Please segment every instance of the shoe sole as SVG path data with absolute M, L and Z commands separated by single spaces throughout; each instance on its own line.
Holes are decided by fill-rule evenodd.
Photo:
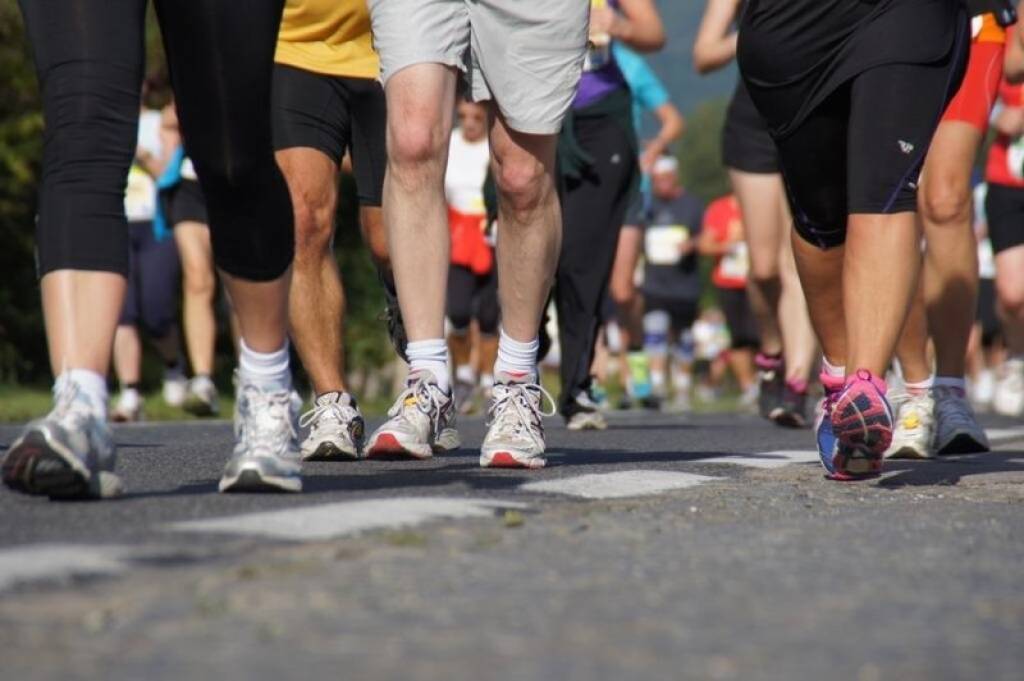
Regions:
M 77 457 L 42 430 L 33 430 L 13 445 L 4 459 L 1 473 L 4 484 L 12 490 L 31 495 L 45 496 L 56 500 L 112 498 L 123 494 L 123 483 L 117 475 L 111 472 L 103 471 L 94 476 L 84 469 Z
M 907 445 L 886 453 L 885 457 L 889 459 L 916 460 L 923 460 L 931 458 L 928 453 L 910 445 Z
M 986 443 L 982 443 L 970 435 L 965 433 L 958 433 L 945 445 L 937 450 L 936 454 L 940 456 L 982 453 L 990 451 L 990 446 Z
M 850 481 L 867 479 L 879 476 L 885 451 L 890 447 L 894 427 L 893 416 L 889 415 L 888 437 L 876 443 L 867 442 L 878 434 L 876 417 L 865 418 L 864 410 L 875 405 L 869 395 L 862 393 L 851 398 L 839 397 L 832 411 L 833 418 L 837 413 L 843 415 L 843 422 L 837 425 L 833 419 L 832 429 L 841 449 L 845 447 L 862 455 L 858 457 L 847 457 L 841 454 L 835 455 L 836 471 L 826 476 L 831 479 L 841 481 Z M 846 414 L 851 408 L 854 413 Z
M 538 469 L 546 466 L 546 459 L 540 456 L 519 456 L 514 452 L 506 450 L 499 450 L 492 452 L 481 452 L 480 465 L 483 468 L 530 469 Z
M 339 447 L 335 444 L 331 442 L 322 442 L 313 452 L 302 457 L 303 461 L 318 462 L 353 461 L 361 458 L 357 451 L 346 450 Z
M 382 459 L 386 460 L 407 459 L 425 460 L 433 457 L 433 449 L 428 447 L 425 451 L 421 449 L 413 449 L 401 443 L 395 435 L 385 432 L 376 436 L 367 451 L 366 459 Z
M 571 431 L 595 430 L 600 431 L 606 430 L 608 426 L 606 421 L 597 421 L 590 420 L 580 423 L 568 423 L 566 427 Z
M 221 478 L 218 488 L 221 493 L 276 493 L 280 492 L 297 493 L 302 491 L 302 478 L 294 477 L 270 476 L 262 474 L 256 466 L 242 468 L 236 476 Z

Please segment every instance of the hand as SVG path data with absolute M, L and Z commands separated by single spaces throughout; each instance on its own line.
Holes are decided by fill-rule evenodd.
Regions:
M 652 170 L 654 164 L 657 160 L 667 149 L 667 145 L 659 138 L 655 138 L 645 143 L 645 147 L 639 158 L 639 163 L 641 170 L 644 174 L 649 174 Z
M 602 36 L 613 37 L 615 34 L 615 27 L 619 19 L 617 13 L 607 5 L 601 7 L 591 8 L 589 34 L 592 39 L 597 36 Z

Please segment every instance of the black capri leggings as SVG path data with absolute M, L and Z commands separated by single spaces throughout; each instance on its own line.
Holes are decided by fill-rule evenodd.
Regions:
M 134 155 L 144 61 L 144 22 L 147 0 L 20 0 L 40 82 L 46 128 L 37 235 L 40 275 L 62 269 L 128 272 L 129 238 L 122 200 L 129 166 Z M 216 265 L 235 277 L 256 281 L 272 280 L 283 274 L 291 262 L 294 249 L 292 210 L 287 187 L 274 159 L 271 140 L 270 91 L 273 57 L 284 0 L 186 0 L 156 0 L 183 136 L 207 199 Z
M 500 313 L 498 294 L 496 265 L 487 275 L 477 275 L 469 268 L 457 265 L 450 265 L 447 292 L 447 315 L 457 333 L 467 331 L 473 318 L 477 320 L 480 332 L 485 335 L 497 335 Z

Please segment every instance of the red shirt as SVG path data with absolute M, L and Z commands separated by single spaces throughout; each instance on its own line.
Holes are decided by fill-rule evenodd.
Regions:
M 723 255 L 717 257 L 711 280 L 716 287 L 727 289 L 742 289 L 746 287 L 749 259 L 744 237 L 742 221 L 738 203 L 733 195 L 726 195 L 711 202 L 707 208 L 705 214 L 703 229 L 711 234 L 717 244 L 729 244 L 731 248 Z
M 995 139 L 989 150 L 986 168 L 986 182 L 1015 187 L 1024 187 L 1024 140 L 1003 134 L 999 134 Z M 1000 87 L 999 97 L 1004 107 L 1024 107 L 1024 85 L 1012 85 L 1004 81 Z

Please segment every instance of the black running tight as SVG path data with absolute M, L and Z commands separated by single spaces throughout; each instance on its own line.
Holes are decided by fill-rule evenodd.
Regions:
M 35 60 L 43 100 L 45 124 L 43 172 L 37 229 L 40 275 L 63 269 L 127 272 L 129 245 L 123 198 L 128 169 L 134 154 L 144 62 L 145 0 L 20 0 Z M 226 273 L 246 280 L 265 281 L 280 277 L 291 263 L 294 248 L 291 205 L 286 185 L 274 160 L 271 141 L 270 80 L 277 34 L 284 0 L 156 0 L 156 4 L 171 73 L 183 135 L 207 199 L 215 262 Z

